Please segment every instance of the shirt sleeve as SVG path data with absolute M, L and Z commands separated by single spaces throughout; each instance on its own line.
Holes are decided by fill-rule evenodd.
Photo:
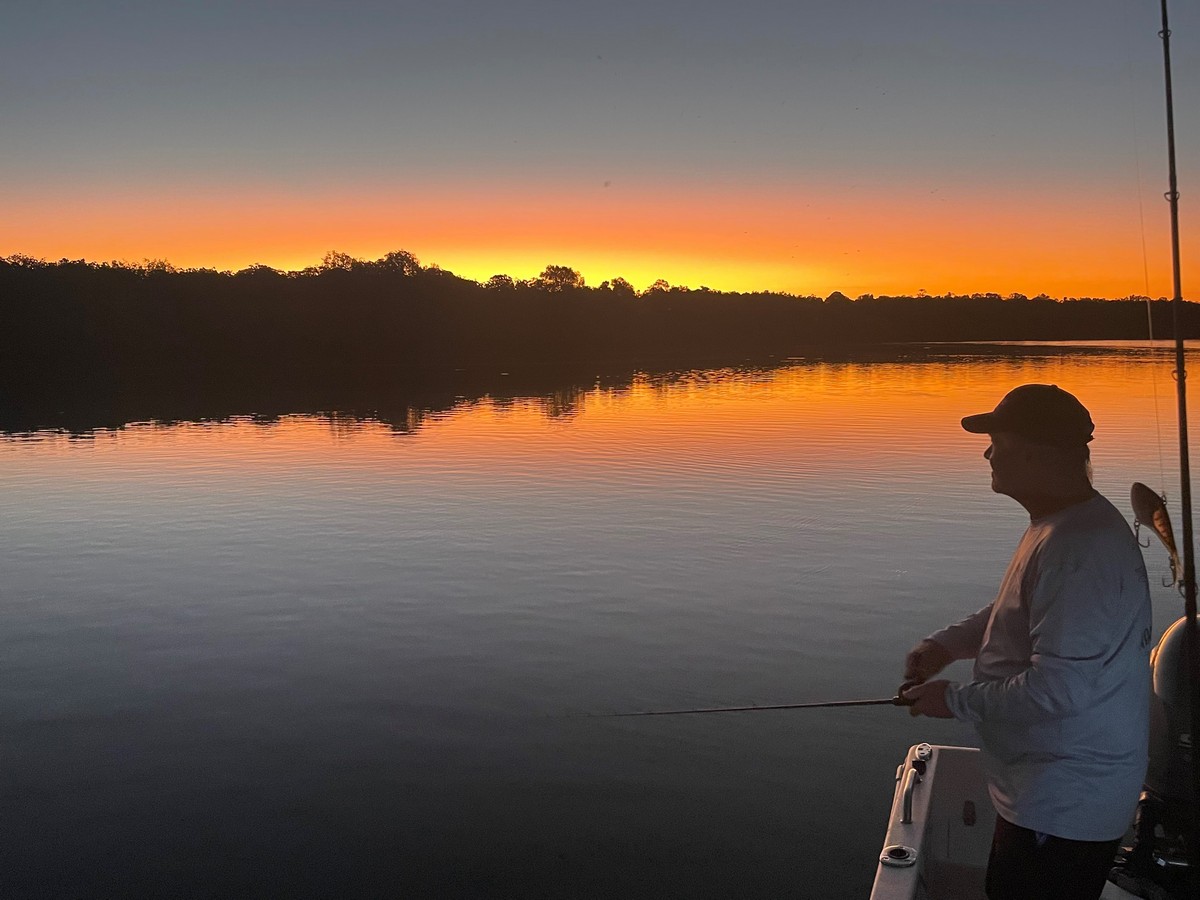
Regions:
M 989 720 L 1022 724 L 1073 716 L 1090 704 L 1098 675 L 1126 629 L 1125 619 L 1114 606 L 1121 596 L 1120 577 L 1098 553 L 1080 554 L 1070 552 L 1048 553 L 1041 561 L 1028 593 L 1031 654 L 1029 667 L 1016 675 L 999 680 L 949 684 L 946 693 L 947 705 L 956 718 L 974 722 Z
M 935 642 L 946 648 L 955 660 L 974 658 L 979 652 L 992 609 L 992 604 L 990 603 L 956 624 L 950 625 L 931 635 L 927 639 Z

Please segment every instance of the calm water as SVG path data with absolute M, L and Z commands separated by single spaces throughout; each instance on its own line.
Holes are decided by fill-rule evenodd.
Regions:
M 865 897 L 869 891 L 900 754 L 915 741 L 973 742 L 969 729 L 880 708 L 647 719 L 564 719 L 574 712 L 889 696 L 899 680 L 902 655 L 918 637 L 987 603 L 1024 523 L 1015 503 L 990 493 L 983 439 L 960 431 L 959 416 L 989 409 L 1008 388 L 1023 381 L 1051 381 L 1076 392 L 1094 412 L 1096 485 L 1126 511 L 1129 482 L 1143 479 L 1177 498 L 1171 363 L 1138 347 L 938 351 L 899 362 L 802 362 L 768 372 L 695 372 L 545 400 L 467 401 L 408 430 L 334 416 L 128 426 L 118 430 L 0 435 L 0 539 L 5 547 L 0 621 L 0 895 L 611 897 Z M 1182 612 L 1174 591 L 1155 587 L 1157 631 Z M 1146 550 L 1153 583 L 1168 569 L 1159 547 Z M 1154 383 L 1162 422 L 1161 469 Z

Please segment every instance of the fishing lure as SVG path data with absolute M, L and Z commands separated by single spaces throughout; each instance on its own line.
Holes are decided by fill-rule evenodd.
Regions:
M 1173 530 L 1163 497 L 1141 482 L 1134 482 L 1131 488 L 1130 502 L 1135 516 L 1135 536 L 1139 533 L 1140 527 L 1144 525 L 1153 530 L 1167 549 L 1171 570 L 1171 580 L 1162 582 L 1168 587 L 1179 583 L 1181 566 L 1179 553 L 1175 541 Z

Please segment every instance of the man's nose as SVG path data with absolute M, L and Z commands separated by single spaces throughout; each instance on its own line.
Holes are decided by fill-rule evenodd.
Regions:
M 985 459 L 990 461 L 992 457 L 993 453 L 993 445 L 989 445 L 985 450 L 983 455 Z

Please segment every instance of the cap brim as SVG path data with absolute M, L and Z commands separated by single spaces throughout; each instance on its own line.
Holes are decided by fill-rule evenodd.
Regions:
M 991 433 L 994 429 L 995 413 L 984 413 L 965 417 L 961 421 L 962 426 L 967 432 L 979 434 L 984 434 Z

